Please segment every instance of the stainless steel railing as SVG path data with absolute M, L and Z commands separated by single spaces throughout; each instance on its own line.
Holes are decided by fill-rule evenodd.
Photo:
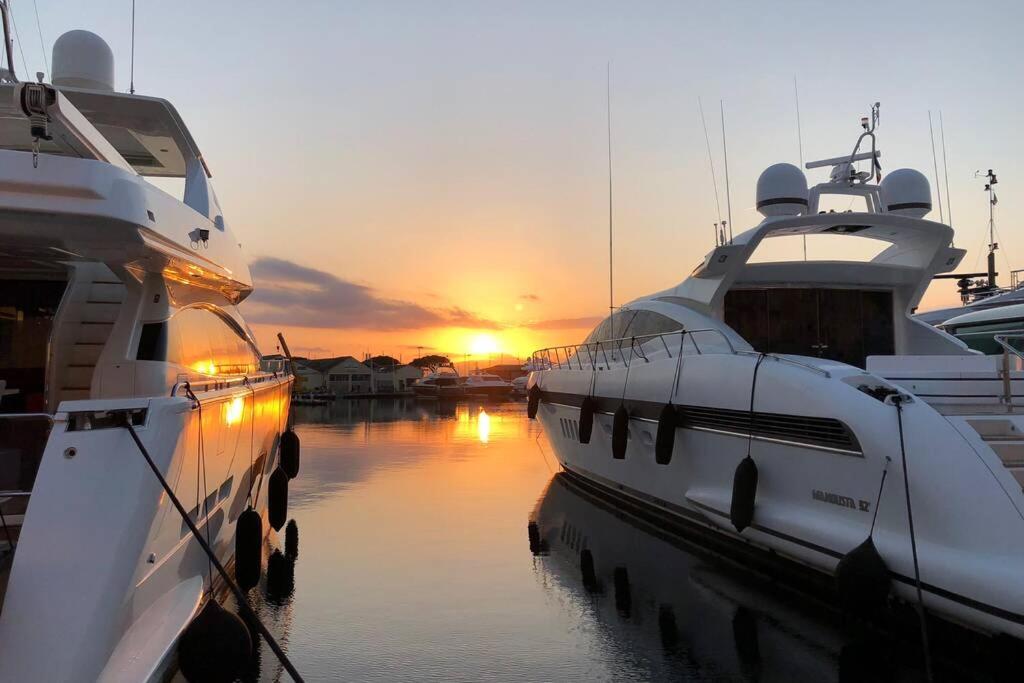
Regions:
M 642 358 L 645 362 L 649 362 L 644 346 L 653 341 L 659 341 L 669 358 L 674 358 L 672 349 L 678 345 L 677 353 L 683 353 L 685 341 L 688 337 L 698 355 L 703 353 L 695 335 L 712 334 L 719 336 L 724 341 L 729 353 L 736 355 L 737 351 L 730 340 L 721 330 L 714 328 L 684 329 L 666 333 L 654 333 L 578 344 L 550 347 L 536 351 L 531 356 L 531 362 L 534 367 L 554 368 L 572 368 L 596 370 L 603 361 L 603 368 L 609 368 L 612 364 L 621 362 L 627 366 L 636 358 Z M 624 346 L 628 352 L 628 359 L 624 350 Z M 674 338 L 678 338 L 677 345 Z
M 1014 347 L 1010 340 L 1014 340 L 1024 343 L 1024 335 L 993 335 L 994 340 L 1003 350 L 1000 374 L 1002 380 L 1003 394 L 999 399 L 1007 408 L 1007 412 L 1013 412 L 1013 401 L 1010 360 L 1011 354 L 1017 358 L 1018 369 L 1024 361 L 1024 350 Z
M 688 338 L 698 356 L 707 353 L 721 353 L 733 355 L 761 355 L 758 351 L 737 350 L 726 334 L 718 328 L 700 328 L 696 329 L 681 329 L 673 332 L 648 334 L 579 344 L 550 347 L 536 351 L 532 354 L 530 363 L 534 369 L 568 369 L 591 370 L 610 369 L 613 363 L 628 367 L 636 357 L 649 362 L 645 345 L 656 340 L 660 342 L 660 346 L 655 345 L 656 350 L 663 349 L 669 358 L 673 358 L 673 348 L 677 355 L 685 353 L 685 342 Z M 792 364 L 828 378 L 832 375 L 826 370 L 809 363 L 785 356 L 767 353 L 766 357 L 776 361 Z M 709 351 L 701 348 L 696 335 L 711 334 L 721 338 L 725 343 L 726 351 Z
M 229 388 L 246 384 L 256 384 L 280 378 L 287 373 L 281 372 L 270 372 L 262 370 L 260 372 L 245 376 L 236 376 L 221 378 L 199 379 L 189 379 L 184 375 L 180 375 L 178 381 L 172 386 L 170 396 L 177 396 L 187 383 L 195 393 L 213 391 Z

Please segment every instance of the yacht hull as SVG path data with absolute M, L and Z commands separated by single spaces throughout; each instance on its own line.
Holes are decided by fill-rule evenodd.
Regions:
M 61 404 L 39 470 L 14 562 L 0 624 L 0 681 L 159 680 L 174 662 L 176 641 L 202 603 L 211 579 L 208 560 L 166 495 L 125 428 L 101 421 L 107 411 L 138 410 L 136 431 L 162 474 L 225 565 L 233 561 L 235 520 L 250 503 L 263 515 L 267 505 L 266 479 L 277 465 L 279 436 L 286 425 L 292 378 L 277 378 L 198 393 L 199 403 L 183 397 L 72 401 Z M 82 416 L 91 416 L 90 429 Z
M 1021 487 L 992 450 L 960 420 L 948 418 L 914 396 L 900 408 L 857 389 L 862 383 L 879 380 L 856 368 L 837 364 L 814 370 L 769 357 L 759 364 L 758 354 L 710 354 L 688 357 L 681 363 L 665 358 L 636 362 L 628 374 L 624 368 L 535 372 L 530 383 L 542 389 L 538 416 L 562 466 L 573 475 L 707 531 L 708 535 L 775 553 L 829 580 L 842 557 L 871 536 L 890 572 L 892 595 L 905 602 L 916 602 L 916 583 L 904 483 L 901 423 L 924 602 L 930 612 L 981 631 L 1024 637 L 1024 581 L 1014 567 L 1024 566 L 1024 550 L 1014 540 L 1024 535 L 1024 496 Z M 759 471 L 752 524 L 739 533 L 730 519 L 735 469 L 749 453 Z M 654 448 L 660 411 L 671 397 L 677 416 L 671 461 L 659 465 Z M 625 458 L 615 459 L 612 449 L 613 414 L 621 404 L 631 413 Z M 579 422 L 583 398 L 592 391 L 597 410 L 590 443 L 580 443 Z M 673 375 L 681 377 L 673 392 Z

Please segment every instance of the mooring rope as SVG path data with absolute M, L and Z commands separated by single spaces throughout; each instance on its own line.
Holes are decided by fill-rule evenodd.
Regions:
M 903 397 L 899 394 L 894 394 L 891 398 L 897 409 L 897 414 L 906 502 L 915 578 L 915 584 L 918 601 L 918 611 L 924 655 L 924 659 L 926 679 L 930 682 L 933 680 L 928 632 L 919 565 L 915 531 L 912 512 L 912 506 L 909 485 L 909 479 L 902 416 L 902 409 Z
M 245 612 L 249 622 L 256 627 L 283 667 L 296 682 L 303 683 L 304 680 L 292 664 L 273 636 L 249 605 L 245 595 L 230 577 L 222 564 L 217 558 L 210 545 L 196 526 L 156 465 L 139 437 L 126 413 L 122 413 L 123 425 L 128 431 L 147 463 L 192 534 L 235 596 L 239 609 Z

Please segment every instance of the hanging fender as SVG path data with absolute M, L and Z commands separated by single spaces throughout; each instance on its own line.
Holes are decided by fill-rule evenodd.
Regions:
M 262 519 L 259 513 L 250 506 L 243 511 L 236 522 L 235 551 L 235 577 L 240 587 L 244 590 L 250 589 L 258 584 L 261 574 Z
M 843 606 L 850 611 L 859 614 L 869 613 L 874 610 L 880 610 L 886 606 L 890 588 L 890 574 L 888 568 L 876 547 L 870 535 L 866 540 L 848 553 L 837 564 L 835 572 L 836 587 Z
M 730 509 L 730 519 L 737 532 L 741 532 L 750 525 L 753 519 L 758 478 L 758 470 L 756 464 L 749 454 L 738 465 L 735 471 L 733 485 L 732 497 Z
M 299 438 L 293 430 L 288 429 L 281 435 L 280 444 L 280 464 L 289 479 L 293 479 L 297 476 L 300 466 L 300 443 Z
M 666 465 L 670 463 L 672 456 L 677 425 L 676 410 L 670 401 L 663 408 L 659 416 L 655 442 L 655 459 L 657 464 Z
M 271 475 L 268 482 L 268 515 L 271 526 L 278 532 L 283 527 L 287 520 L 288 488 L 288 475 L 278 466 Z
M 185 679 L 192 682 L 230 682 L 236 680 L 252 656 L 252 641 L 248 628 L 239 616 L 224 609 L 212 598 L 183 631 L 178 643 L 178 661 L 181 672 Z
M 579 419 L 579 442 L 582 444 L 589 444 L 591 439 L 593 428 L 595 409 L 595 401 L 590 395 L 584 397 L 581 405 Z
M 538 384 L 534 384 L 528 391 L 528 396 L 527 415 L 529 419 L 535 419 L 537 414 L 541 399 L 541 390 Z
M 624 403 L 619 406 L 614 414 L 613 420 L 612 439 L 612 453 L 614 459 L 625 459 L 626 451 L 628 443 L 629 421 L 629 413 Z

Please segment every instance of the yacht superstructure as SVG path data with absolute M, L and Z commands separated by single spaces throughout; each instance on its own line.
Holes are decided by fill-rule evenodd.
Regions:
M 809 188 L 802 170 L 788 164 L 772 165 L 757 180 L 757 207 L 765 217 L 759 225 L 714 248 L 682 284 L 632 302 L 613 313 L 581 344 L 537 351 L 530 380 L 530 413 L 540 419 L 565 472 L 678 522 L 682 521 L 715 543 L 755 549 L 821 575 L 835 575 L 840 597 L 851 603 L 922 602 L 928 612 L 987 633 L 1024 637 L 1024 545 L 1024 417 L 1018 404 L 1024 389 L 1021 359 L 1008 341 L 1001 356 L 982 356 L 959 340 L 911 315 L 934 275 L 955 270 L 965 252 L 952 246 L 953 229 L 925 218 L 932 206 L 928 180 L 914 169 L 895 170 L 882 179 L 874 142 L 877 107 L 852 154 L 807 164 L 808 169 L 831 168 L 829 180 Z M 877 253 L 866 260 L 757 261 L 755 251 L 768 239 L 797 235 L 831 236 L 841 256 L 866 238 Z M 860 198 L 865 209 L 839 213 L 820 210 L 827 195 Z M 871 152 L 859 152 L 861 141 L 871 139 Z
M 158 98 L 114 92 L 112 53 L 100 37 L 74 30 L 54 43 L 53 84 L 18 82 L 9 71 L 0 81 L 0 464 L 0 508 L 4 513 L 6 585 L 0 615 L 0 681 L 157 680 L 167 675 L 179 636 L 208 597 L 213 577 L 209 562 L 124 426 L 130 424 L 165 479 L 224 565 L 234 556 L 236 522 L 246 509 L 267 510 L 267 480 L 278 464 L 281 435 L 286 431 L 292 378 L 280 361 L 264 362 L 237 307 L 253 290 L 246 256 L 213 191 L 210 169 L 173 105 Z M 177 199 L 147 180 L 155 177 L 183 180 L 183 197 Z

